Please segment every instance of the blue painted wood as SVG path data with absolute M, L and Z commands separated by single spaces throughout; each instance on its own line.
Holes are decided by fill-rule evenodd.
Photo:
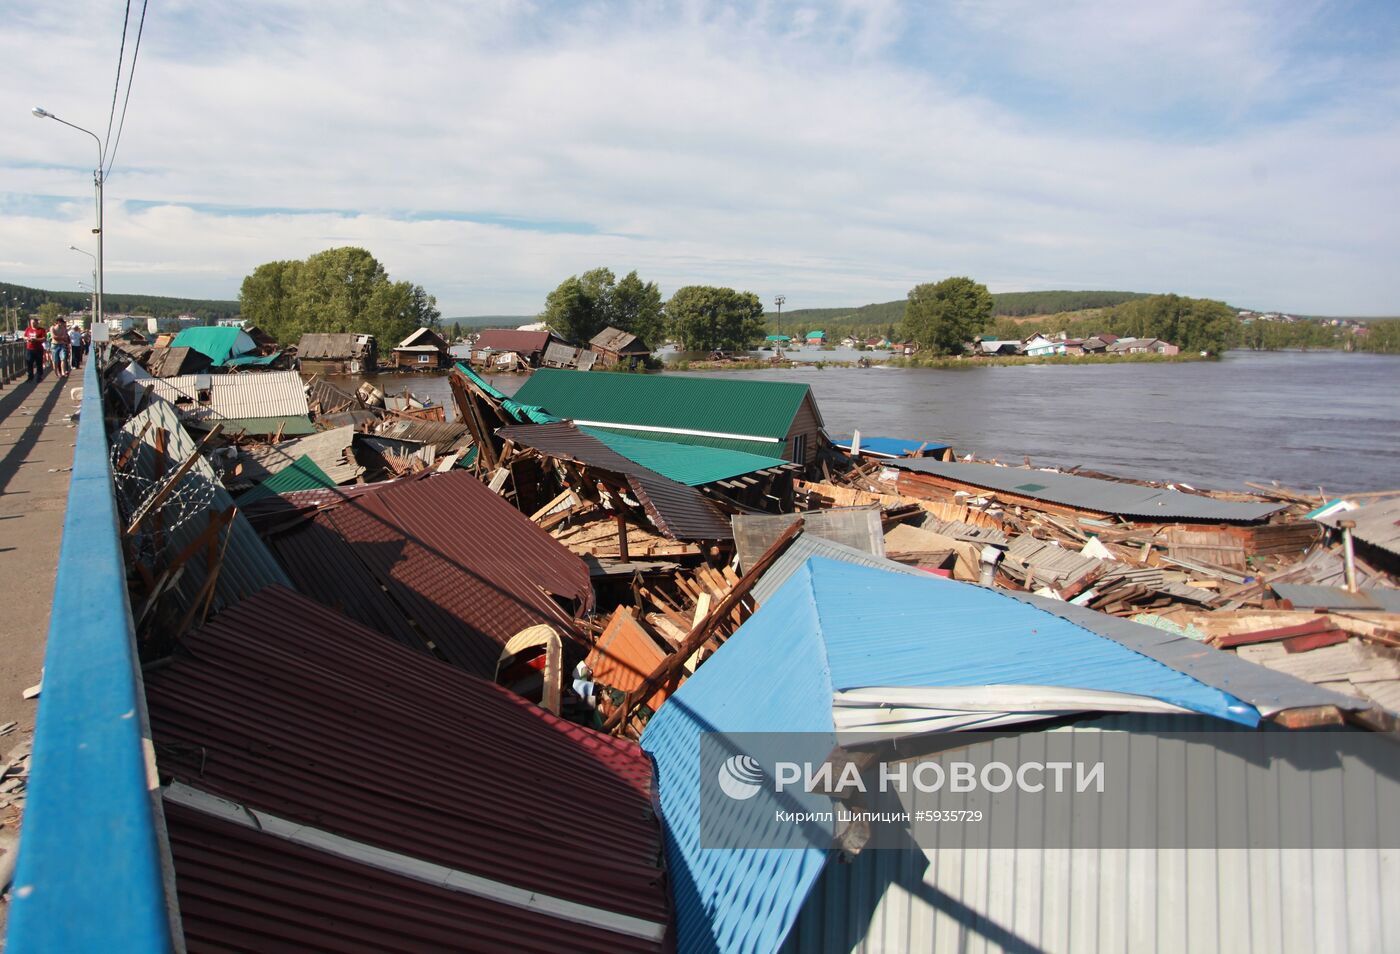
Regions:
M 84 393 L 58 567 L 29 783 L 6 947 L 8 953 L 45 952 L 173 951 L 154 807 L 143 755 L 144 696 L 137 662 L 103 416 L 95 360 L 84 369 Z

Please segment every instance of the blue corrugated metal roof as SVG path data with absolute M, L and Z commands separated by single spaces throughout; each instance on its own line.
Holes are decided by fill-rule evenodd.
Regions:
M 923 453 L 937 452 L 947 449 L 950 445 L 939 442 L 905 438 L 882 437 L 878 436 L 868 437 L 862 435 L 860 444 L 861 452 L 880 456 L 901 457 L 913 454 L 922 450 Z M 838 439 L 834 442 L 837 447 L 848 451 L 852 449 L 853 436 Z
M 1137 694 L 1246 725 L 1258 724 L 1258 711 L 1238 699 L 1071 622 L 993 591 L 932 576 L 914 576 L 813 557 L 780 588 L 650 721 L 641 742 L 657 763 L 659 800 L 667 830 L 668 864 L 673 878 L 679 951 L 770 951 L 782 942 L 825 863 L 826 852 L 818 849 L 701 849 L 699 747 L 704 732 L 795 732 L 834 733 L 833 692 L 866 687 L 941 687 L 1032 684 Z M 782 673 L 775 691 L 774 673 Z

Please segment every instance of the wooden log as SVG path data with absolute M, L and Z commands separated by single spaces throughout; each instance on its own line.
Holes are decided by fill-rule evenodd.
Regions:
M 604 726 L 607 731 L 628 723 L 638 701 L 650 697 L 655 690 L 666 683 L 677 671 L 705 642 L 714 626 L 730 612 L 802 530 L 805 522 L 800 518 L 791 524 L 748 570 L 728 595 L 712 608 L 700 623 L 692 628 L 680 646 L 650 674 L 637 689 L 628 693 L 623 703 Z

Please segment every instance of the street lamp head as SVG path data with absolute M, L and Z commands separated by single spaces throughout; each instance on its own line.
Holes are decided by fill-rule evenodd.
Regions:
M 52 114 L 47 111 L 43 108 L 38 106 L 34 106 L 31 111 L 36 118 L 52 118 Z

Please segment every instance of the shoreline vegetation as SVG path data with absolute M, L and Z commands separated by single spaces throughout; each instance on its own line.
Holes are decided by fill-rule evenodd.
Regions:
M 809 361 L 758 359 L 715 361 L 704 360 L 694 361 L 683 360 L 666 363 L 661 371 L 741 371 L 802 368 L 809 367 L 818 370 L 829 368 L 884 367 L 938 369 L 966 369 L 982 367 L 1009 367 L 1035 365 L 1083 366 L 1093 364 L 1119 365 L 1127 363 L 1180 363 L 1218 360 L 1220 356 L 1193 353 L 1172 355 L 1146 354 L 1111 355 L 995 356 L 981 357 L 929 355 L 897 356 L 868 360 L 869 364 L 862 364 L 860 360 L 825 360 Z

